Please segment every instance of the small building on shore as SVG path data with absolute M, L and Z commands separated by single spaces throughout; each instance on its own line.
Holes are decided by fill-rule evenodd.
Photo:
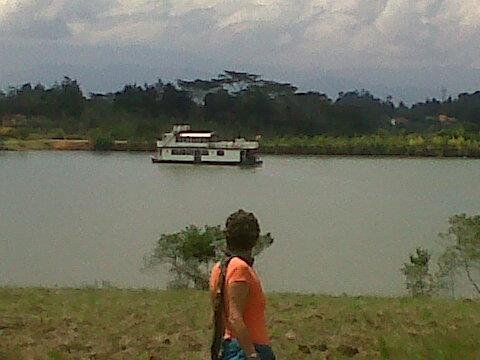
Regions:
M 447 125 L 455 123 L 458 121 L 455 117 L 448 117 L 450 116 L 443 114 L 439 114 L 437 118 L 437 122 L 441 124 L 442 125 Z
M 390 119 L 390 124 L 393 126 L 408 125 L 410 121 L 410 120 L 404 117 L 395 117 Z

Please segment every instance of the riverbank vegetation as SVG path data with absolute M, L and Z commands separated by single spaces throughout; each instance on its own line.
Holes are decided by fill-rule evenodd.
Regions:
M 211 313 L 208 292 L 194 290 L 170 290 L 166 291 L 103 289 L 68 289 L 0 288 L 0 359 L 7 359 L 183 359 L 207 359 L 209 350 Z M 476 300 L 455 300 L 358 297 L 285 294 L 268 294 L 268 325 L 271 332 L 273 346 L 281 359 L 342 359 L 352 357 L 360 359 L 456 359 L 461 354 L 462 359 L 478 359 L 480 355 L 480 302 Z
M 244 136 L 250 139 L 261 133 L 263 151 L 269 153 L 380 155 L 463 156 L 478 156 L 480 136 L 480 91 L 460 94 L 456 98 L 432 99 L 407 106 L 402 103 L 394 104 L 392 98 L 380 99 L 365 90 L 341 92 L 335 100 L 319 92 L 300 92 L 294 85 L 262 79 L 259 75 L 227 71 L 213 80 L 181 81 L 166 84 L 161 81 L 144 85 L 128 84 L 117 92 L 101 94 L 96 93 L 84 94 L 76 81 L 67 77 L 52 86 L 26 84 L 0 93 L 0 140 L 15 139 L 31 141 L 41 139 L 89 139 L 95 149 L 103 150 L 112 148 L 115 140 L 127 141 L 131 150 L 152 149 L 155 138 L 176 123 L 190 123 L 195 129 L 212 129 L 224 137 Z
M 475 135 L 463 134 L 459 135 L 441 132 L 434 134 L 404 134 L 400 135 L 384 134 L 377 134 L 348 137 L 333 137 L 321 135 L 315 136 L 289 136 L 260 139 L 260 151 L 264 154 L 287 155 L 342 155 L 365 156 L 407 156 L 430 157 L 465 157 L 480 158 L 480 139 Z M 115 140 L 108 134 L 99 133 L 95 136 L 90 136 L 90 140 L 70 139 L 11 139 L 0 140 L 0 150 L 78 150 L 155 151 L 155 142 L 146 140 L 135 140 L 121 141 Z
M 442 292 L 454 297 L 458 281 L 462 278 L 468 282 L 476 294 L 480 297 L 480 215 L 467 216 L 465 213 L 449 217 L 449 227 L 447 232 L 440 234 L 444 247 L 436 263 L 436 269 L 432 269 L 431 254 L 427 249 L 417 248 L 415 253 L 410 255 L 410 262 L 404 264 L 401 270 L 405 277 L 407 289 L 412 296 L 429 296 L 441 294 Z
M 216 226 L 205 226 L 203 229 L 192 225 L 182 230 L 175 233 L 161 235 L 154 248 L 144 259 L 146 269 L 152 269 L 159 265 L 167 265 L 169 271 L 172 276 L 169 286 L 171 288 L 192 288 L 205 290 L 209 288 L 209 280 L 210 270 L 217 261 L 224 257 L 227 249 L 226 242 L 225 231 L 220 225 Z M 256 256 L 272 245 L 274 240 L 270 233 L 260 235 L 257 245 L 253 249 L 253 255 Z
M 386 156 L 412 156 L 461 157 L 480 157 L 480 137 L 476 135 L 460 134 L 453 134 L 445 131 L 441 131 L 434 134 L 391 134 L 385 133 L 379 134 L 363 135 L 352 137 L 331 137 L 322 135 L 311 137 L 296 137 L 288 136 L 262 140 L 261 147 L 262 153 L 271 154 L 326 155 L 363 155 Z

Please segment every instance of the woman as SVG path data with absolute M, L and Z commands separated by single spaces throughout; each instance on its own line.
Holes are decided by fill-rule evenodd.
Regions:
M 275 356 L 270 347 L 270 342 L 266 327 L 265 312 L 266 300 L 259 279 L 253 267 L 252 251 L 258 240 L 260 231 L 258 221 L 252 213 L 240 210 L 227 217 L 226 228 L 227 256 L 222 262 L 215 265 L 211 273 L 210 284 L 215 312 L 215 330 L 214 341 L 212 345 L 212 359 L 233 360 L 259 359 L 264 360 L 274 360 Z M 222 343 L 223 356 L 218 357 L 219 343 Z

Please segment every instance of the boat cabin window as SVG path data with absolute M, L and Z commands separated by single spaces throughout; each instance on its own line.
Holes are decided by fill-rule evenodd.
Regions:
M 218 150 L 217 152 L 217 156 L 224 156 L 225 152 L 224 154 L 224 150 Z
M 188 143 L 206 143 L 210 141 L 210 138 L 206 137 L 197 137 L 183 136 L 177 135 L 176 140 L 177 142 Z
M 194 150 L 192 149 L 172 149 L 171 152 L 172 155 L 194 155 Z
M 209 155 L 209 151 L 206 149 L 201 149 L 201 154 L 202 156 L 206 156 Z

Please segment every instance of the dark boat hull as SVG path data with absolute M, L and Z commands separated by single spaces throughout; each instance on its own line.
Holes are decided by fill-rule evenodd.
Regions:
M 263 164 L 263 161 L 259 160 L 253 163 L 249 162 L 233 162 L 211 161 L 207 161 L 209 162 L 203 161 L 200 162 L 196 161 L 192 161 L 172 160 L 168 160 L 158 159 L 154 157 L 151 157 L 152 164 L 153 163 L 164 163 L 185 164 L 208 165 L 218 165 L 241 166 L 259 166 Z

